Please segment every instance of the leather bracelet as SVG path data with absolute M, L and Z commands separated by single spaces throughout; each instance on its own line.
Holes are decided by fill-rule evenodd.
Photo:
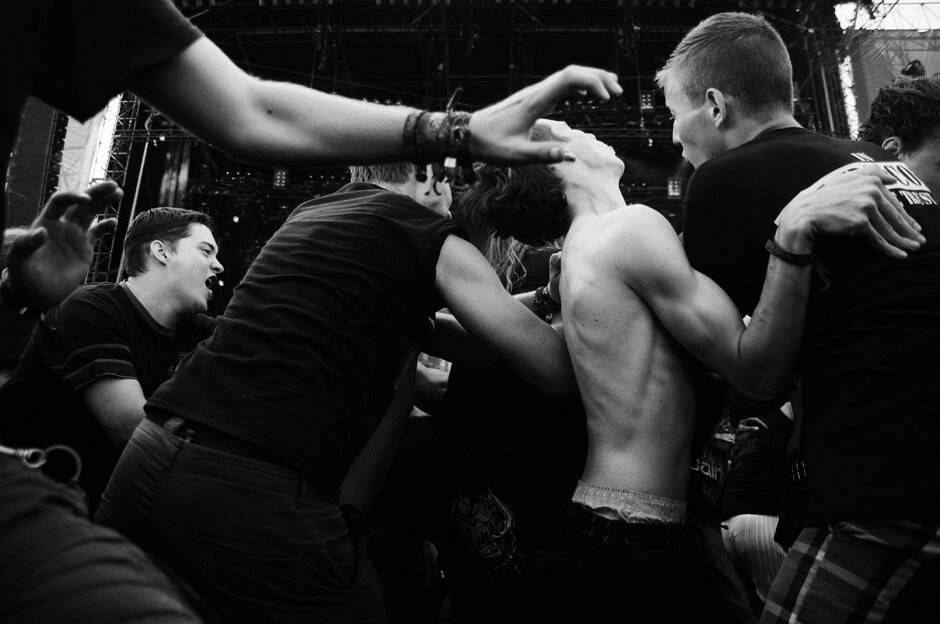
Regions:
M 427 164 L 431 165 L 434 182 L 448 182 L 456 184 L 470 184 L 475 178 L 474 164 L 469 149 L 471 134 L 469 127 L 471 113 L 456 111 L 454 107 L 462 89 L 458 88 L 448 104 L 446 112 L 440 113 L 412 110 L 406 118 L 402 133 L 404 146 L 410 154 L 410 158 L 417 166 L 416 178 L 420 183 L 428 180 L 425 172 Z
M 538 315 L 547 323 L 551 323 L 555 312 L 559 311 L 562 306 L 549 295 L 545 286 L 540 286 L 535 290 L 532 301 L 533 307 Z
M 411 157 L 418 165 L 418 154 L 417 141 L 418 127 L 422 119 L 430 113 L 426 111 L 413 110 L 406 119 L 403 129 L 403 142 L 407 150 L 411 151 Z
M 800 266 L 811 266 L 815 260 L 814 254 L 794 254 L 783 249 L 776 244 L 773 239 L 768 239 L 765 245 L 765 250 L 774 256 L 788 263 Z

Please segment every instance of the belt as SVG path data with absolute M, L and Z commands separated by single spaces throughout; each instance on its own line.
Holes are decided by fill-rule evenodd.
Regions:
M 678 544 L 683 525 L 677 524 L 642 524 L 611 520 L 598 516 L 582 506 L 571 503 L 565 512 L 563 521 L 571 530 L 579 532 L 593 539 L 606 544 L 612 544 L 634 548 L 668 549 Z
M 147 414 L 146 418 L 175 436 L 202 447 L 223 452 L 245 458 L 291 468 L 289 464 L 279 456 L 243 439 L 211 426 L 161 411 L 153 414 Z

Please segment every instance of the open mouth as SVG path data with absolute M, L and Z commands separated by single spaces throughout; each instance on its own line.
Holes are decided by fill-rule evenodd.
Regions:
M 218 277 L 214 275 L 206 279 L 205 282 L 206 287 L 210 290 L 212 290 L 212 289 L 218 281 Z

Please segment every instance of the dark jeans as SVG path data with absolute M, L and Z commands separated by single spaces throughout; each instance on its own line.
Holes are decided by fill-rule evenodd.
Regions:
M 113 530 L 93 524 L 88 517 L 83 493 L 52 481 L 37 471 L 25 469 L 16 458 L 0 457 L 0 621 L 8 624 L 45 622 L 134 623 L 195 623 L 200 621 L 187 606 L 179 591 L 142 551 Z
M 544 548 L 530 548 L 519 553 L 519 574 L 509 572 L 495 576 L 491 567 L 457 546 L 452 546 L 450 550 L 441 554 L 441 563 L 455 621 L 461 624 L 473 624 L 484 622 L 491 624 L 515 624 L 523 622 L 553 622 L 557 613 L 553 599 L 555 587 L 552 583 L 550 560 Z
M 172 419 L 162 427 L 145 418 L 127 446 L 104 495 L 96 519 L 124 533 L 161 558 L 197 591 L 224 622 L 301 622 L 368 623 L 385 621 L 379 582 L 365 552 L 357 522 L 352 531 L 337 503 L 289 468 L 200 446 L 173 434 L 180 419 Z M 186 436 L 186 426 L 177 431 Z
M 691 554 L 684 525 L 674 525 L 668 530 L 664 527 L 613 522 L 610 530 L 591 527 L 582 515 L 592 513 L 573 504 L 562 516 L 551 538 L 550 547 L 557 570 L 557 586 L 554 593 L 555 621 L 574 623 L 640 622 L 644 623 L 711 622 L 702 583 L 706 574 L 703 562 Z

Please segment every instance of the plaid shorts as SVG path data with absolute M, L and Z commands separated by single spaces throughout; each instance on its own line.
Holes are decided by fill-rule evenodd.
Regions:
M 790 550 L 770 590 L 760 624 L 789 623 L 822 623 L 827 624 L 872 622 L 887 623 L 939 621 L 940 614 L 940 520 L 841 522 L 825 526 L 804 528 Z

